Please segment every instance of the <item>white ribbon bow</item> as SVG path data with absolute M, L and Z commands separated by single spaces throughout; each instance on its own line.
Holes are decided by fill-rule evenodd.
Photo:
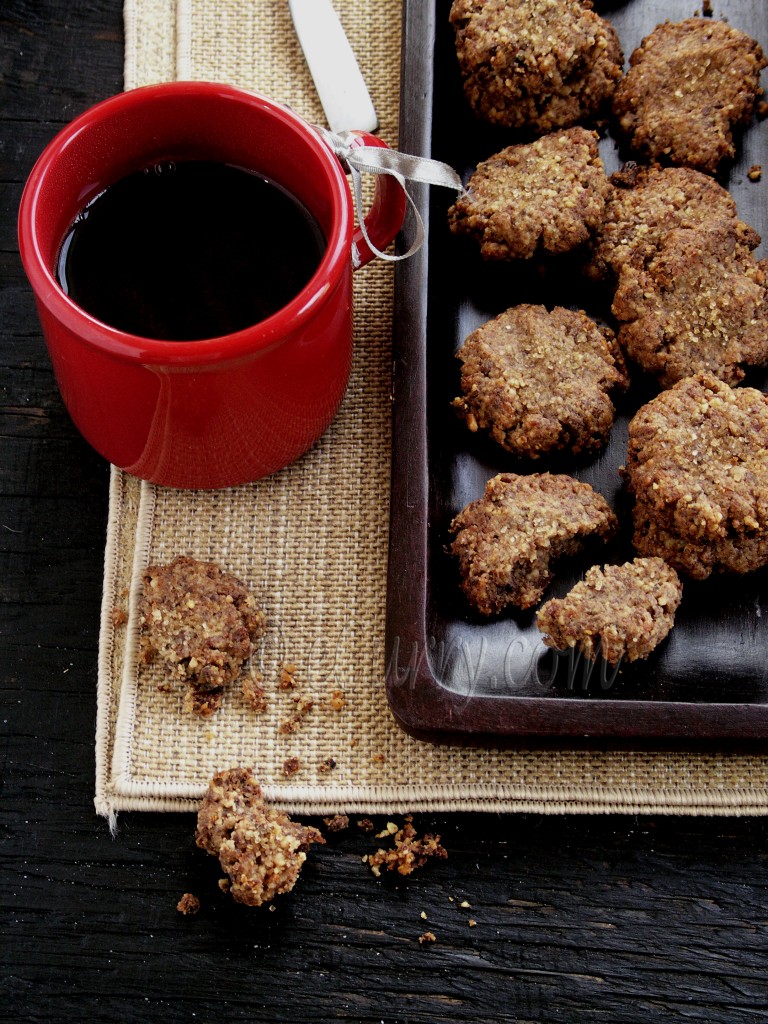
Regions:
M 423 222 L 417 206 L 406 188 L 406 180 L 416 182 L 450 188 L 459 193 L 464 191 L 460 177 L 454 169 L 445 163 L 428 158 L 404 154 L 388 148 L 354 145 L 358 137 L 352 132 L 335 133 L 316 125 L 319 132 L 336 155 L 347 165 L 351 176 L 356 215 L 363 236 L 370 249 L 380 258 L 392 262 L 408 258 L 419 250 L 424 241 L 425 233 Z M 416 235 L 407 252 L 397 255 L 388 254 L 377 248 L 370 238 L 366 228 L 363 208 L 362 177 L 363 173 L 391 175 L 398 181 L 413 212 L 416 224 Z M 354 261 L 357 266 L 360 260 L 354 252 Z

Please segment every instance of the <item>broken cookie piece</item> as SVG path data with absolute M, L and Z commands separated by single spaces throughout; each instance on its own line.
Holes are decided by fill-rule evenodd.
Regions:
M 220 708 L 225 687 L 240 675 L 244 663 L 250 658 L 256 642 L 265 632 L 265 616 L 243 582 L 213 563 L 180 556 L 167 565 L 151 565 L 144 571 L 143 589 L 138 608 L 142 659 L 146 664 L 160 659 L 169 678 L 189 686 L 184 707 L 205 718 Z
M 724 159 L 732 158 L 735 153 L 733 131 L 736 126 L 748 123 L 760 91 L 760 72 L 768 63 L 759 44 L 746 34 L 720 21 L 703 18 L 691 18 L 676 23 L 664 22 L 645 38 L 631 56 L 629 70 L 615 90 L 613 110 L 620 129 L 626 134 L 633 149 L 644 158 L 688 166 L 714 174 Z
M 484 497 L 469 504 L 452 520 L 451 531 L 455 536 L 450 551 L 458 558 L 462 587 L 469 602 L 483 615 L 494 615 L 509 606 L 524 609 L 536 604 L 553 578 L 552 563 L 558 558 L 577 553 L 589 536 L 606 539 L 615 533 L 619 523 L 606 500 L 589 485 L 566 475 L 546 474 L 519 475 L 510 473 L 496 475 L 486 484 Z
M 286 813 L 271 808 L 265 803 L 261 788 L 249 768 L 235 768 L 218 773 L 211 781 L 198 813 L 195 841 L 199 847 L 218 858 L 228 878 L 228 889 L 236 901 L 252 906 L 259 906 L 272 900 L 276 895 L 288 892 L 293 888 L 307 856 L 306 851 L 312 843 L 324 844 L 325 840 L 318 829 L 293 822 Z
M 529 259 L 539 252 L 556 254 L 570 251 L 586 242 L 601 222 L 610 185 L 598 152 L 597 132 L 576 127 L 547 135 L 531 143 L 510 146 L 479 164 L 467 183 L 466 192 L 449 208 L 448 221 L 452 233 L 472 236 L 478 241 L 482 258 L 489 260 Z
M 559 650 L 578 649 L 587 659 L 596 660 L 599 656 L 612 665 L 646 658 L 668 635 L 674 624 L 674 617 L 682 595 L 682 587 L 677 573 L 661 557 L 635 558 L 622 565 L 593 566 L 565 597 L 548 601 L 537 613 L 536 624 L 544 635 L 545 645 Z

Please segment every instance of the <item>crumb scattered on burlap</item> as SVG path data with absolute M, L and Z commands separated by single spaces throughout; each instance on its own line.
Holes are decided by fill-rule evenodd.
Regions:
M 539 252 L 565 253 L 586 242 L 601 222 L 610 186 L 597 148 L 598 134 L 580 126 L 545 136 L 531 143 L 510 146 L 480 163 L 469 179 L 466 190 L 448 211 L 448 222 L 452 233 L 472 236 L 479 244 L 482 257 L 489 260 L 529 259 Z
M 185 892 L 177 904 L 176 908 L 178 912 L 184 915 L 193 915 L 199 912 L 201 905 L 199 898 L 193 894 Z
M 440 844 L 440 836 L 426 833 L 420 838 L 416 833 L 411 815 L 407 815 L 401 828 L 394 827 L 394 831 L 388 826 L 384 833 L 380 833 L 378 837 L 391 836 L 394 845 L 389 848 L 381 848 L 364 858 L 374 875 L 379 877 L 382 870 L 395 871 L 402 875 L 408 875 L 425 864 L 430 858 L 445 859 L 448 855 L 447 850 Z
M 255 713 L 260 714 L 265 712 L 269 706 L 269 702 L 266 690 L 263 684 L 263 675 L 253 667 L 250 673 L 244 678 L 241 687 L 242 694 L 249 708 Z
M 760 72 L 768 63 L 759 44 L 749 36 L 723 22 L 706 18 L 690 18 L 676 23 L 664 22 L 645 38 L 630 57 L 630 69 L 617 86 L 613 100 L 613 110 L 620 129 L 627 137 L 633 150 L 646 159 L 664 161 L 697 168 L 708 173 L 715 173 L 723 160 L 735 156 L 733 128 L 749 123 L 760 89 Z
M 324 823 L 328 831 L 334 833 L 345 830 L 349 827 L 349 817 L 345 814 L 336 814 L 332 816 L 323 818 Z
M 180 556 L 167 565 L 151 565 L 143 573 L 143 588 L 138 609 L 142 661 L 149 664 L 159 658 L 171 680 L 187 684 L 184 707 L 201 716 L 208 716 L 220 708 L 225 687 L 240 675 L 244 663 L 251 657 L 256 641 L 264 634 L 266 623 L 265 616 L 243 582 L 213 563 Z
M 335 712 L 341 712 L 347 703 L 346 696 L 343 690 L 339 689 L 334 689 L 331 693 L 331 695 L 327 702 L 328 709 Z
M 475 114 L 489 122 L 515 128 L 531 127 L 541 133 L 595 118 L 610 99 L 622 72 L 623 58 L 617 34 L 611 24 L 590 10 L 591 5 L 577 0 L 454 0 L 450 12 L 465 96 Z
M 126 610 L 123 608 L 117 606 L 113 608 L 111 619 L 112 618 L 113 627 L 118 628 L 124 625 L 128 620 L 128 616 Z
M 337 765 L 336 759 L 332 757 L 327 757 L 321 761 L 318 767 L 318 771 L 322 773 L 328 773 L 336 769 Z
M 506 311 L 471 333 L 456 355 L 461 362 L 461 394 L 452 404 L 472 432 L 485 429 L 500 446 L 518 456 L 534 459 L 553 452 L 566 450 L 573 454 L 596 452 L 606 444 L 616 415 L 612 396 L 629 386 L 622 355 L 611 328 L 599 326 L 583 312 L 559 307 L 549 310 L 541 305 L 521 304 Z
M 677 167 L 641 167 L 635 164 L 629 164 L 610 178 L 611 187 L 607 197 L 604 216 L 592 242 L 590 255 L 584 269 L 589 279 L 604 280 L 614 287 L 621 269 L 631 262 L 651 258 L 672 230 L 678 228 L 694 229 L 720 227 L 732 233 L 739 244 L 751 250 L 760 244 L 760 235 L 750 226 L 738 218 L 737 208 L 732 195 L 712 178 L 691 168 Z
M 236 768 L 217 773 L 211 781 L 198 813 L 196 840 L 198 846 L 218 858 L 227 877 L 228 888 L 235 900 L 253 906 L 259 906 L 272 900 L 276 895 L 290 891 L 294 886 L 307 855 L 306 851 L 312 843 L 324 844 L 325 840 L 318 829 L 292 821 L 288 815 L 267 805 L 259 785 L 249 768 Z
M 282 770 L 284 775 L 287 777 L 293 777 L 301 771 L 302 767 L 302 762 L 298 756 L 291 756 L 284 761 Z
M 749 387 L 732 388 L 709 373 L 684 379 L 642 407 L 630 422 L 625 476 L 629 493 L 634 496 L 634 545 L 641 554 L 661 556 L 674 567 L 696 579 L 705 579 L 714 571 L 746 573 L 768 565 L 768 395 Z
M 299 730 L 305 718 L 314 706 L 314 702 L 311 698 L 298 694 L 292 698 L 294 706 L 290 717 L 282 722 L 279 726 L 279 732 L 282 734 L 292 734 Z
M 672 230 L 649 259 L 629 262 L 621 269 L 611 310 L 620 322 L 618 340 L 627 355 L 667 388 L 682 378 L 701 372 L 710 372 L 731 384 L 744 378 L 744 367 L 768 364 L 768 261 L 757 261 L 727 224 L 714 227 Z
M 578 649 L 588 659 L 595 660 L 599 657 L 614 666 L 623 660 L 629 662 L 647 658 L 670 633 L 682 595 L 682 586 L 676 571 L 660 557 L 635 558 L 622 565 L 593 566 L 565 597 L 551 600 L 544 604 L 537 614 L 536 623 L 544 635 L 545 645 L 559 650 Z
M 296 689 L 299 685 L 296 677 L 297 673 L 297 667 L 291 662 L 283 662 L 280 669 L 278 684 L 279 689 L 284 690 Z
M 449 550 L 458 560 L 462 588 L 469 602 L 483 615 L 492 615 L 509 606 L 527 608 L 537 603 L 554 576 L 552 563 L 559 558 L 576 554 L 588 537 L 607 539 L 617 531 L 618 521 L 606 500 L 589 485 L 566 475 L 544 474 L 517 475 L 509 473 L 497 475 L 487 482 L 484 497 L 469 504 L 454 519 L 450 528 L 455 537 Z

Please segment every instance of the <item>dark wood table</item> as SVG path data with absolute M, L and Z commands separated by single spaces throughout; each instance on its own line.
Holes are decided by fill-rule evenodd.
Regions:
M 121 0 L 5 0 L 0 7 L 0 193 L 2 197 L 2 443 L 0 509 L 3 702 L 0 716 L 3 920 L 0 929 L 0 1019 L 12 1021 L 324 1021 L 387 1022 L 490 1021 L 755 1022 L 768 1014 L 768 819 L 420 815 L 417 826 L 441 833 L 450 857 L 406 879 L 374 878 L 360 859 L 373 843 L 353 826 L 312 854 L 295 891 L 261 912 L 236 905 L 217 889 L 218 864 L 193 846 L 193 815 L 123 814 L 115 840 L 93 810 L 96 667 L 108 470 L 72 427 L 57 391 L 16 249 L 15 218 L 23 180 L 44 144 L 66 121 L 92 103 L 122 89 Z M 198 916 L 182 917 L 175 905 L 184 891 L 198 893 L 204 904 Z M 437 943 L 420 946 L 418 936 L 429 928 Z

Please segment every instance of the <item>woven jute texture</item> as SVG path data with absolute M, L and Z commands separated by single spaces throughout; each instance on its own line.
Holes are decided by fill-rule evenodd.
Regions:
M 389 406 L 392 275 L 390 266 L 378 262 L 355 274 L 355 358 L 349 389 L 338 418 L 323 439 L 295 465 L 254 485 L 214 492 L 184 492 L 152 487 L 113 469 L 101 631 L 97 741 L 96 810 L 111 818 L 119 810 L 193 810 L 214 771 L 238 764 L 253 765 L 270 799 L 294 812 L 450 810 L 720 814 L 768 814 L 768 758 L 757 753 L 679 752 L 528 744 L 506 750 L 428 744 L 408 736 L 396 725 L 385 700 L 383 647 L 390 443 Z M 251 668 L 262 673 L 269 700 L 267 711 L 256 715 L 234 686 L 219 713 L 205 720 L 183 711 L 183 694 L 158 690 L 158 669 L 137 666 L 136 600 L 144 567 L 183 553 L 215 561 L 248 582 L 267 615 L 270 627 Z M 283 101 L 314 122 L 324 118 L 291 26 L 287 3 L 258 0 L 131 0 L 126 5 L 126 88 L 180 77 L 228 81 Z M 400 46 L 400 0 L 335 0 L 372 92 L 383 138 L 396 145 Z M 296 731 L 285 731 L 299 693 L 314 703 Z M 279 689 L 281 666 L 293 663 L 298 690 Z M 289 778 L 283 769 L 288 758 L 298 758 L 300 770 Z

